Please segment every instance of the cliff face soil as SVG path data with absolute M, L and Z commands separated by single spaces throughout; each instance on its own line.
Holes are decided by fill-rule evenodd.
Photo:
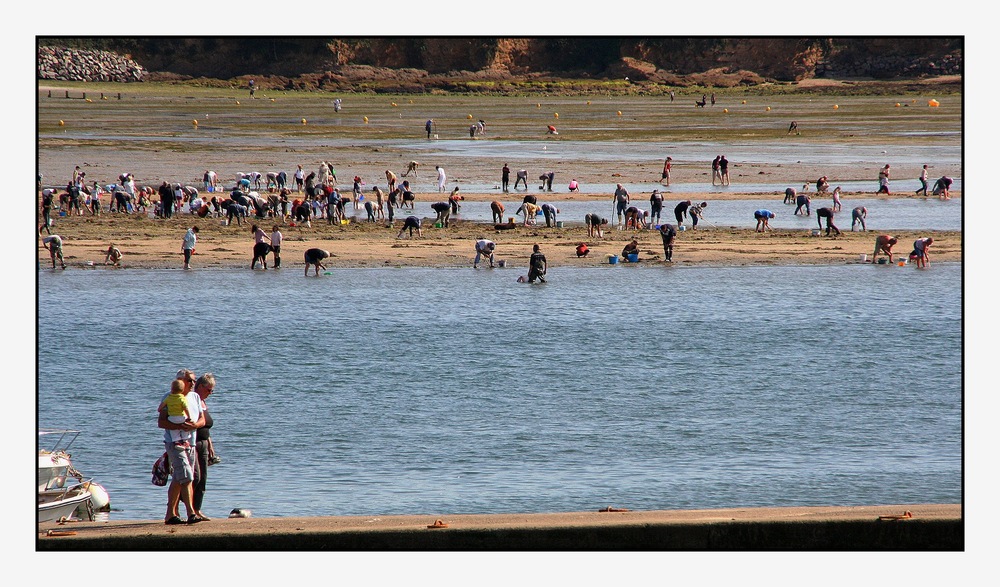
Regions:
M 424 92 L 433 89 L 469 89 L 455 84 L 472 80 L 601 79 L 679 85 L 735 86 L 774 81 L 791 82 L 814 78 L 862 78 L 886 80 L 962 74 L 964 41 L 958 36 L 927 39 L 891 38 L 686 38 L 548 37 L 540 38 L 438 37 L 314 38 L 274 37 L 197 37 L 193 38 L 111 38 L 105 39 L 39 38 L 39 47 L 62 47 L 113 52 L 138 63 L 153 80 L 203 78 L 219 80 L 253 77 L 264 87 L 295 89 L 348 89 L 345 85 L 374 82 L 388 85 L 383 91 Z M 39 67 L 40 79 L 69 79 L 50 69 Z

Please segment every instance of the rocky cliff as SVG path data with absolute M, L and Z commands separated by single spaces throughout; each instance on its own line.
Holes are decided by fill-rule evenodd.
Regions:
M 256 76 L 263 84 L 291 88 L 321 87 L 376 80 L 402 91 L 423 91 L 463 81 L 486 80 L 498 82 L 537 79 L 624 80 L 684 85 L 692 84 L 726 86 L 774 81 L 798 81 L 815 77 L 889 79 L 962 74 L 964 41 L 961 37 L 917 38 L 789 38 L 578 37 L 510 38 L 421 38 L 215 37 L 169 38 L 39 38 L 39 78 L 44 79 L 88 79 L 88 67 L 94 71 L 89 79 L 103 79 L 108 61 L 123 60 L 136 65 L 126 77 L 147 79 L 200 78 L 227 80 Z

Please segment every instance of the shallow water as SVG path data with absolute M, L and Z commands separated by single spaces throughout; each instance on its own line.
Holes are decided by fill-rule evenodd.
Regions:
M 635 267 L 553 268 L 546 285 L 516 284 L 517 270 L 425 269 L 336 269 L 318 278 L 303 278 L 299 268 L 264 272 L 213 270 L 41 271 L 38 275 L 38 426 L 82 428 L 73 456 L 78 468 L 109 488 L 116 519 L 155 519 L 163 515 L 166 490 L 150 485 L 150 467 L 162 448 L 155 407 L 178 367 L 215 372 L 219 387 L 209 401 L 216 423 L 213 435 L 223 462 L 211 468 L 205 514 L 224 517 L 233 507 L 250 508 L 256 516 L 573 511 L 613 506 L 652 509 L 959 502 L 962 488 L 961 265 L 940 263 L 928 269 L 868 265 L 805 267 L 704 268 Z
M 867 208 L 866 226 L 868 230 L 962 230 L 963 223 L 961 198 L 944 201 L 935 198 L 881 199 L 841 196 L 842 211 L 836 213 L 834 221 L 841 230 L 851 230 L 852 208 L 862 206 Z M 765 208 L 776 214 L 769 224 L 774 228 L 807 230 L 817 228 L 816 208 L 832 206 L 832 197 L 812 197 L 810 216 L 793 214 L 797 206 L 783 203 L 784 198 L 734 200 L 712 200 L 710 196 L 700 226 L 736 227 L 755 228 L 754 211 Z M 570 226 L 583 226 L 585 214 L 596 213 L 614 223 L 618 221 L 611 197 L 604 201 L 550 201 L 559 210 L 555 218 Z M 466 201 L 461 203 L 459 213 L 451 218 L 480 222 L 492 222 L 492 211 L 488 202 Z M 546 203 L 545 192 L 531 191 L 499 194 L 497 199 L 505 204 L 504 221 L 513 216 L 519 222 L 523 222 L 523 216 L 515 214 L 525 193 L 536 195 L 539 205 Z M 431 220 L 437 215 L 430 207 L 433 202 L 447 200 L 446 194 L 436 198 L 420 195 L 413 211 L 396 209 L 394 213 L 396 217 L 405 217 L 411 214 Z M 661 217 L 662 222 L 676 223 L 673 210 L 681 198 L 672 196 L 667 192 Z M 649 211 L 649 191 L 632 191 L 632 203 L 642 210 Z M 349 205 L 346 212 L 357 221 L 367 220 L 367 213 L 362 209 L 356 211 Z M 536 222 L 544 227 L 544 215 L 538 214 Z M 686 217 L 684 223 L 690 227 L 690 218 Z

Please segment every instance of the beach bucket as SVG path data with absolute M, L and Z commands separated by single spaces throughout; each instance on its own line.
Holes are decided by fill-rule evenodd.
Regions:
M 889 262 L 890 261 L 886 258 L 879 258 L 877 262 L 879 264 L 888 264 Z
M 679 232 L 680 231 L 686 231 L 686 227 L 682 225 L 678 227 Z
M 814 236 L 819 236 L 821 232 L 819 229 L 813 229 L 811 233 L 813 237 Z
M 64 217 L 66 216 L 66 212 L 64 211 L 60 211 L 59 214 L 60 217 Z
M 503 268 L 507 265 L 506 264 L 505 260 L 498 260 L 497 263 L 498 267 Z
M 867 254 L 860 254 L 859 257 L 859 261 L 863 263 L 867 262 Z
M 515 223 L 515 217 L 509 217 L 509 223 L 511 224 Z
M 897 265 L 901 267 L 905 266 L 907 263 L 907 261 L 905 260 L 900 260 L 902 261 L 898 261 Z
M 350 219 L 342 219 L 341 221 L 341 225 L 347 225 L 350 223 Z
M 619 260 L 617 255 L 609 255 L 608 258 L 609 264 L 613 265 L 617 264 Z
M 438 222 L 437 222 L 432 226 L 435 228 L 441 228 L 443 227 L 442 223 Z
M 631 253 L 627 255 L 627 261 L 631 263 L 635 263 L 638 262 L 638 253 Z
M 556 227 L 559 228 L 563 228 L 564 226 L 564 225 L 563 221 L 557 221 L 556 223 Z

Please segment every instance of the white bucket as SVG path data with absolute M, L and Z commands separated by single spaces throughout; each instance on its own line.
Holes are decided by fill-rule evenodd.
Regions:
M 867 254 L 860 254 L 859 257 L 859 261 L 863 263 L 867 262 Z
M 812 232 L 812 236 L 820 236 L 821 232 L 819 229 L 813 229 Z

